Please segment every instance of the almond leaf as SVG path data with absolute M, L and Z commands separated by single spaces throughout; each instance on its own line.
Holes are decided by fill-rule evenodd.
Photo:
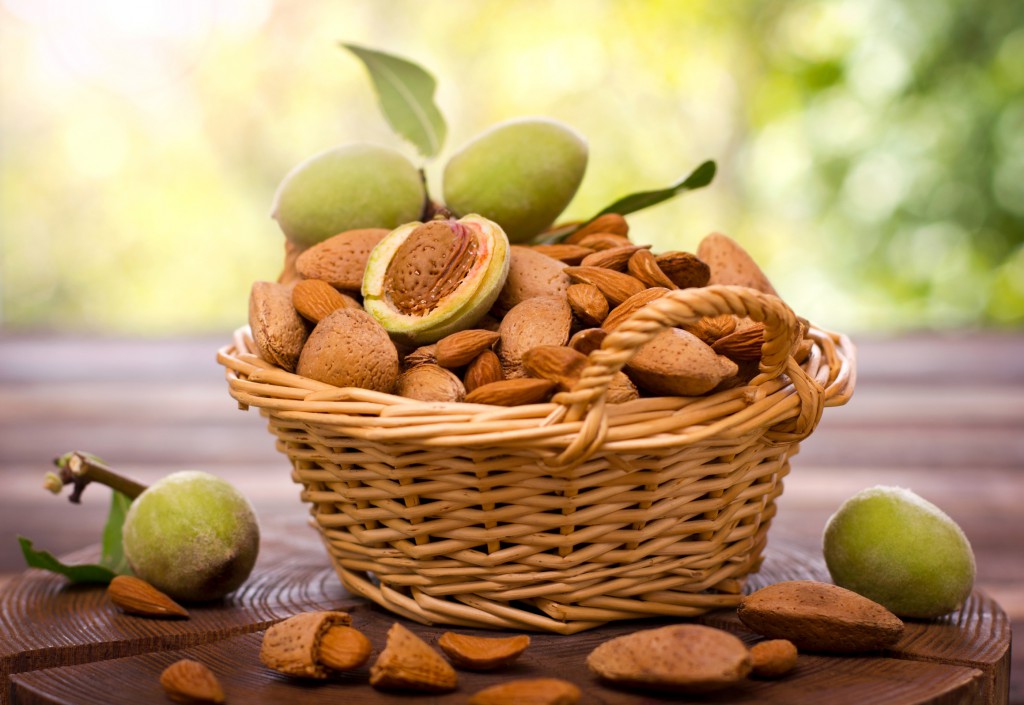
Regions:
M 443 146 L 447 130 L 446 122 L 434 102 L 436 81 L 432 75 L 417 64 L 399 57 L 349 43 L 341 43 L 343 47 L 351 52 L 364 63 L 374 84 L 384 117 L 395 132 L 412 143 L 425 158 L 431 158 L 437 155 Z

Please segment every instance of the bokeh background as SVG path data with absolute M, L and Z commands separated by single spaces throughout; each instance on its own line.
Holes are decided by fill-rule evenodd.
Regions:
M 450 126 L 444 151 L 425 167 L 435 194 L 446 157 L 495 122 L 526 115 L 544 115 L 568 122 L 587 137 L 592 151 L 588 173 L 565 218 L 586 217 L 625 193 L 666 186 L 707 158 L 718 161 L 720 172 L 712 186 L 629 217 L 637 239 L 660 249 L 691 249 L 712 229 L 730 233 L 758 258 L 790 305 L 822 326 L 848 332 L 1024 326 L 1024 4 L 1018 0 L 714 0 L 623 2 L 592 0 L 348 0 L 342 3 L 287 0 L 1 0 L 0 10 L 0 329 L 77 331 L 150 336 L 228 332 L 244 321 L 251 281 L 276 277 L 284 242 L 268 211 L 281 176 L 308 155 L 340 143 L 363 140 L 394 146 L 419 159 L 385 124 L 365 69 L 338 42 L 353 42 L 409 57 L 438 78 L 437 102 Z

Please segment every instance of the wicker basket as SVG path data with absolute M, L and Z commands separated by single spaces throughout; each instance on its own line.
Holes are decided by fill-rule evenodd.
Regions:
M 231 394 L 243 408 L 258 406 L 288 457 L 339 578 L 349 590 L 417 622 L 573 633 L 614 620 L 665 615 L 685 617 L 738 603 L 745 575 L 757 570 L 791 455 L 818 423 L 823 407 L 844 404 L 854 389 L 853 347 L 844 336 L 802 326 L 782 300 L 744 287 L 714 286 L 674 291 L 643 308 L 606 338 L 574 390 L 556 395 L 550 403 L 507 408 L 463 403 L 427 403 L 356 388 L 338 388 L 288 373 L 259 359 L 246 328 L 217 357 L 226 369 Z M 606 406 L 603 396 L 612 377 L 639 347 L 666 328 L 730 312 L 766 323 L 760 374 L 747 385 L 699 397 L 647 398 Z M 794 357 L 802 329 L 811 346 L 799 365 Z

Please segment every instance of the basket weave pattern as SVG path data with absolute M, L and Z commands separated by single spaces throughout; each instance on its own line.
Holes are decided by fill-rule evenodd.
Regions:
M 802 328 L 781 299 L 741 287 L 713 286 L 675 291 L 650 304 L 616 329 L 592 355 L 576 389 L 556 395 L 550 403 L 507 408 L 463 403 L 427 403 L 361 389 L 339 388 L 291 374 L 259 359 L 245 328 L 217 356 L 226 369 L 231 394 L 243 406 L 258 406 L 286 454 L 339 577 L 349 590 L 419 622 L 574 633 L 613 620 L 660 615 L 689 616 L 738 603 L 745 575 L 757 570 L 790 458 L 819 421 L 823 407 L 844 404 L 854 389 L 853 347 L 845 337 L 810 327 L 811 353 L 798 365 L 793 357 Z M 603 396 L 613 376 L 637 349 L 667 327 L 730 313 L 766 323 L 760 374 L 747 385 L 700 397 L 659 397 L 606 406 Z

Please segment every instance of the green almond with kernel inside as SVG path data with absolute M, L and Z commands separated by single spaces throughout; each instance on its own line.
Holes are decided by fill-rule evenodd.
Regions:
M 393 230 L 370 253 L 363 280 L 362 291 L 364 309 L 387 330 L 394 340 L 407 344 L 420 345 L 435 342 L 452 333 L 471 327 L 485 315 L 497 299 L 509 273 L 509 241 L 500 226 L 478 215 L 469 215 L 458 220 L 448 219 L 408 223 Z
M 400 153 L 390 148 L 364 143 L 354 143 L 336 147 L 316 154 L 298 165 L 282 180 L 274 197 L 272 215 L 288 239 L 302 247 L 311 246 L 344 231 L 368 228 L 391 229 L 420 217 L 426 197 L 422 177 L 414 165 Z
M 443 176 L 443 193 L 446 206 L 458 214 L 477 213 L 499 224 L 513 243 L 526 242 L 550 226 L 569 204 L 581 183 L 588 160 L 588 145 L 584 138 L 566 125 L 550 119 L 525 118 L 496 125 L 467 144 L 448 161 Z

